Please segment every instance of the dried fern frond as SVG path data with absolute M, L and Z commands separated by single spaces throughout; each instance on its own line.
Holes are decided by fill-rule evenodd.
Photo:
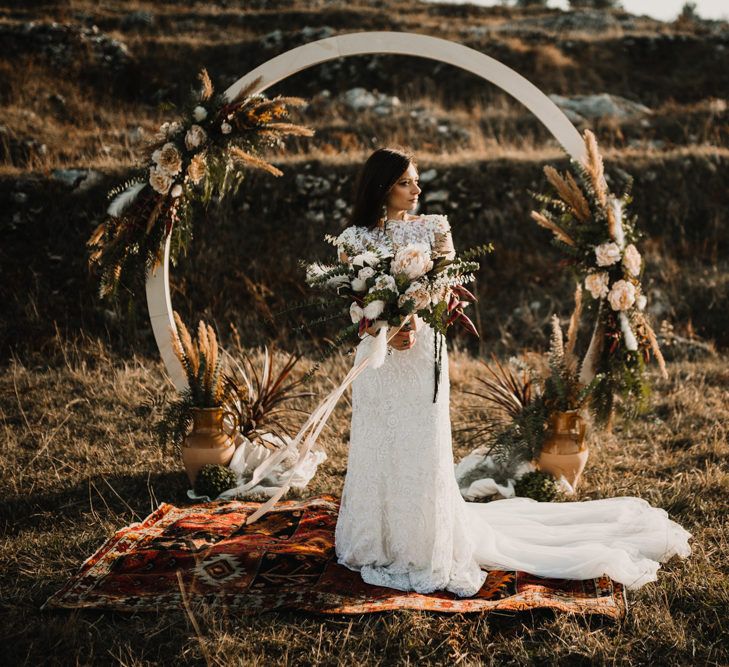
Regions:
M 236 146 L 232 146 L 229 150 L 232 156 L 236 159 L 251 166 L 262 169 L 276 176 L 282 176 L 283 172 L 263 159 L 253 155 Z
M 213 85 L 208 73 L 204 67 L 200 72 L 198 76 L 201 82 L 201 88 L 200 97 L 201 101 L 205 101 L 212 97 L 213 91 Z
M 608 206 L 607 209 L 608 233 L 611 240 L 616 241 L 618 240 L 618 222 L 615 216 L 614 211 L 612 206 Z
M 203 327 L 206 331 L 206 340 L 208 347 L 208 357 L 205 372 L 204 384 L 208 393 L 215 397 L 217 393 L 217 389 L 215 379 L 216 370 L 218 369 L 218 349 L 217 340 L 214 332 L 210 324 Z
M 179 338 L 183 352 L 188 361 L 191 370 L 194 376 L 197 374 L 199 366 L 199 356 L 193 343 L 189 332 L 182 320 L 177 311 L 173 311 L 173 317 L 177 327 Z
M 531 216 L 539 225 L 551 231 L 555 236 L 557 238 L 564 243 L 573 247 L 575 246 L 574 240 L 561 228 L 555 223 L 551 221 L 539 212 L 532 211 Z
M 86 245 L 90 247 L 96 245 L 101 238 L 103 234 L 105 227 L 106 222 L 102 222 L 97 226 L 92 234 L 87 241 Z
M 206 374 L 210 367 L 210 356 L 209 345 L 207 337 L 207 330 L 204 323 L 201 319 L 198 324 L 197 339 L 197 344 L 200 356 L 201 363 L 204 363 L 203 374 L 203 383 Z
M 556 363 L 561 365 L 564 361 L 565 353 L 563 334 L 559 319 L 559 318 L 556 314 L 551 317 L 551 326 L 552 332 L 550 340 L 550 358 Z
M 565 364 L 570 374 L 574 374 L 577 370 L 578 360 L 574 353 L 579 325 L 582 312 L 582 289 L 581 284 L 577 283 L 574 296 L 575 306 L 573 312 L 570 318 L 567 335 L 567 341 L 564 350 L 564 354 Z
M 156 204 L 152 209 L 146 225 L 145 234 L 150 234 L 162 210 L 162 208 L 166 198 L 161 196 L 160 196 Z
M 648 320 L 643 313 L 637 312 L 636 317 L 644 329 L 645 333 L 648 338 L 650 346 L 658 364 L 663 378 L 667 380 L 668 376 L 665 360 L 660 349 L 655 333 Z

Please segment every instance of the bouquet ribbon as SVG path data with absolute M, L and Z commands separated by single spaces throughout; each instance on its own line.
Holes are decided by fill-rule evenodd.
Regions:
M 379 368 L 384 362 L 388 345 L 409 319 L 408 315 L 400 323 L 394 331 L 388 336 L 389 329 L 387 325 L 382 326 L 377 333 L 366 356 L 357 365 L 352 367 L 340 384 L 325 397 L 311 414 L 291 443 L 292 448 L 296 448 L 303 439 L 298 458 L 292 467 L 286 480 L 271 497 L 254 512 L 246 518 L 246 524 L 251 524 L 266 513 L 290 487 L 293 478 L 317 440 L 324 426 L 341 396 L 352 383 L 368 366 L 374 369 Z M 251 479 L 237 490 L 243 492 L 257 485 L 266 474 L 285 457 L 290 449 L 282 448 L 257 467 Z

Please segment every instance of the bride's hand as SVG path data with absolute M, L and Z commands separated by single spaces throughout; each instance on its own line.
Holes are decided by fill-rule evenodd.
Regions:
M 390 344 L 396 349 L 401 350 L 406 350 L 411 348 L 415 344 L 416 338 L 416 332 L 419 328 L 416 315 L 413 315 L 410 320 L 406 322 L 397 334 L 393 338 Z
M 399 350 L 408 350 L 414 345 L 416 340 L 415 331 L 409 330 L 400 330 L 393 338 L 390 343 L 391 346 Z

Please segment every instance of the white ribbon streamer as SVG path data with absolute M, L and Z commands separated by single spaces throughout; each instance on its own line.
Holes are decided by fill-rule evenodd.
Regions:
M 246 524 L 251 524 L 266 513 L 281 497 L 291 487 L 291 482 L 299 467 L 305 460 L 342 394 L 365 368 L 370 364 L 374 369 L 382 365 L 387 351 L 387 346 L 408 320 L 408 315 L 400 323 L 392 334 L 388 336 L 388 327 L 384 326 L 379 330 L 366 357 L 356 366 L 350 370 L 340 385 L 327 395 L 311 414 L 294 439 L 292 445 L 296 447 L 308 431 L 300 450 L 299 457 L 291 469 L 285 483 L 278 489 L 276 493 L 263 504 L 253 513 L 246 518 Z M 287 450 L 283 449 L 270 457 L 260 466 L 256 470 L 252 478 L 241 490 L 245 490 L 254 486 L 264 477 L 266 473 L 286 455 Z

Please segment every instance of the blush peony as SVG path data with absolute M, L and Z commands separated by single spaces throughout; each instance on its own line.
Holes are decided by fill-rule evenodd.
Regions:
M 416 279 L 422 276 L 429 271 L 434 266 L 430 256 L 429 248 L 424 244 L 418 243 L 410 243 L 396 252 L 391 264 L 391 272 L 393 276 L 403 275 L 410 280 Z

